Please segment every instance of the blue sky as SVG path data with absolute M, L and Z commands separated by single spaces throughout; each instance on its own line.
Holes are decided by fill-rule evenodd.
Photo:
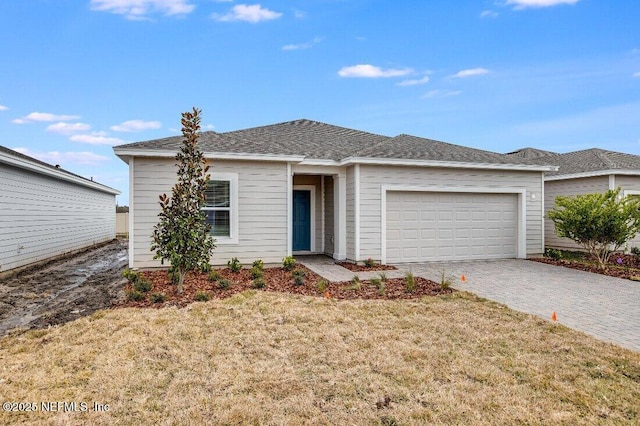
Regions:
M 562 152 L 595 147 L 640 154 L 640 7 L 638 0 L 495 0 L 456 1 L 308 0 L 262 0 L 258 2 L 199 0 L 2 0 L 0 8 L 0 143 L 123 191 L 118 204 L 128 204 L 127 166 L 112 154 L 112 145 L 179 134 L 180 113 L 194 106 L 202 109 L 204 130 L 226 131 L 305 118 L 392 136 L 406 133 L 504 153 L 527 146 Z

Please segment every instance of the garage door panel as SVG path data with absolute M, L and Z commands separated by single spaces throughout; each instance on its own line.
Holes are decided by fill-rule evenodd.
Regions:
M 398 262 L 506 258 L 516 257 L 517 249 L 517 194 L 446 193 L 388 191 L 387 196 L 387 262 Z

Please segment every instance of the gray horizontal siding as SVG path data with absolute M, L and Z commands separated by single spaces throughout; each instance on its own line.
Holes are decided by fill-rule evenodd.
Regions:
M 602 193 L 608 190 L 609 186 L 609 176 L 599 176 L 586 178 L 572 179 L 549 181 L 545 182 L 545 246 L 554 248 L 570 250 L 577 250 L 581 248 L 571 240 L 566 238 L 559 238 L 555 232 L 555 227 L 552 221 L 546 218 L 546 213 L 555 206 L 555 200 L 557 196 L 573 196 L 590 193 Z
M 527 256 L 541 254 L 542 248 L 542 176 L 540 172 L 508 171 L 438 168 L 405 167 L 395 166 L 366 166 L 362 165 L 360 175 L 360 259 L 370 258 L 377 259 L 382 258 L 381 247 L 381 188 L 382 184 L 427 187 L 487 187 L 494 188 L 513 187 L 527 190 L 526 203 L 527 212 L 526 221 L 527 235 L 526 246 Z M 535 199 L 531 198 L 532 193 L 536 195 Z
M 226 161 L 209 161 L 210 173 L 238 173 L 238 206 L 235 213 L 239 215 L 238 244 L 226 244 L 218 243 L 210 262 L 215 265 L 226 264 L 231 257 L 238 257 L 243 264 L 250 264 L 253 260 L 260 259 L 270 263 L 279 262 L 286 255 L 287 243 L 287 176 L 285 163 Z M 158 196 L 163 193 L 170 195 L 172 187 L 176 181 L 176 168 L 174 159 L 144 158 L 139 157 L 134 159 L 133 182 L 133 235 L 134 267 L 153 267 L 160 266 L 160 262 L 153 259 L 153 254 L 150 250 L 153 228 L 157 224 L 159 211 Z
M 115 196 L 100 191 L 29 171 L 0 164 L 0 236 L 0 272 L 74 251 L 115 238 Z

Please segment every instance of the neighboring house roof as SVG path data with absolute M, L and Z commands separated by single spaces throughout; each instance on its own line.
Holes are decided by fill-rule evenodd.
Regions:
M 545 163 L 524 158 L 510 157 L 495 153 L 403 134 L 395 137 L 390 137 L 309 120 L 298 120 L 222 133 L 210 132 L 201 132 L 199 140 L 200 149 L 209 157 L 228 158 L 245 157 L 296 161 L 316 164 L 323 161 L 342 165 L 360 162 L 398 164 L 427 164 L 431 165 L 446 164 L 491 165 L 503 168 L 526 168 L 534 170 L 554 170 Z M 166 138 L 121 145 L 114 147 L 115 153 L 126 161 L 127 156 L 145 155 L 150 156 L 173 156 L 182 146 L 182 135 Z
M 552 180 L 561 178 L 580 177 L 613 174 L 640 174 L 640 156 L 595 148 L 561 154 L 529 148 L 526 148 L 506 155 L 539 155 L 539 158 L 550 164 L 559 166 L 558 171 L 546 173 L 546 177 Z
M 552 156 L 559 155 L 558 153 L 529 147 L 526 147 L 504 155 L 514 156 L 523 158 L 534 159 L 542 158 Z
M 21 153 L 0 145 L 0 162 L 5 164 L 39 173 L 92 188 L 115 195 L 119 195 L 120 191 L 114 189 L 107 186 L 73 173 L 61 168 L 59 165 L 52 165 Z

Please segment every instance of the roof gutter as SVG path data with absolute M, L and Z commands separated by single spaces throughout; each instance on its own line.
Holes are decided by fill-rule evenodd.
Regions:
M 581 178 L 595 177 L 611 175 L 640 175 L 640 170 L 634 170 L 612 169 L 607 170 L 600 170 L 587 172 L 583 172 L 567 174 L 547 176 L 545 177 L 545 181 L 554 181 Z
M 0 152 L 0 162 L 15 167 L 55 178 L 87 187 L 114 195 L 121 195 L 120 191 L 114 189 L 91 180 L 70 174 L 63 170 L 54 169 L 37 164 L 22 158 L 16 157 L 4 152 Z
M 509 170 L 536 171 L 557 171 L 559 166 L 546 165 L 512 164 L 490 163 L 464 162 L 456 161 L 423 160 L 411 159 L 389 158 L 349 157 L 340 161 L 339 165 L 365 164 L 376 165 L 388 165 L 409 166 L 432 167 L 459 168 L 484 169 Z
M 228 160 L 270 161 L 291 162 L 300 162 L 304 160 L 304 156 L 298 155 L 282 155 L 268 154 L 246 153 L 214 152 L 204 152 L 204 157 L 208 159 Z M 168 150 L 152 150 L 130 149 L 119 149 L 115 146 L 114 152 L 117 156 L 127 163 L 129 157 L 148 157 L 175 158 L 177 152 Z

